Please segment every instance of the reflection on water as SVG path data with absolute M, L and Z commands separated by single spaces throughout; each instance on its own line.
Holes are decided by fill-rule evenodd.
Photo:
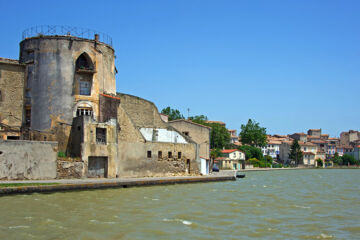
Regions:
M 275 239 L 353 239 L 360 238 L 360 170 L 288 170 L 290 171 L 246 172 L 246 178 L 233 182 L 226 182 L 161 186 L 137 188 L 100 190 L 43 194 L 21 195 L 0 197 L 0 239 Z

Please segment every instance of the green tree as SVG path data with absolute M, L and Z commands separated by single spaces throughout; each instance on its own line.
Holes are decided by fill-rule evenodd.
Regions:
M 266 128 L 260 127 L 259 122 L 258 124 L 255 120 L 249 119 L 247 124 L 246 125 L 242 124 L 241 127 L 241 131 L 239 135 L 243 144 L 247 144 L 248 145 L 262 147 L 266 146 L 267 142 L 265 141 L 267 140 L 266 133 Z
M 184 117 L 180 112 L 179 110 L 175 109 L 173 109 L 168 106 L 167 108 L 162 109 L 161 113 L 167 115 L 168 115 L 168 120 L 170 121 L 178 119 L 184 119 Z
M 239 150 L 245 153 L 246 160 L 253 158 L 255 158 L 261 161 L 263 160 L 263 155 L 261 149 L 258 148 L 253 146 L 245 145 L 241 145 L 243 146 L 238 147 Z
M 196 115 L 198 116 L 193 116 L 189 117 L 189 120 L 193 121 L 193 122 L 204 125 L 207 125 L 206 122 L 208 120 L 207 116 L 203 115 Z
M 343 165 L 343 163 L 342 159 L 337 152 L 333 155 L 335 156 L 331 159 L 335 165 Z
M 210 148 L 217 148 L 221 149 L 225 147 L 230 141 L 230 134 L 227 129 L 223 126 L 217 123 L 213 123 L 209 124 L 205 124 L 211 127 L 210 138 Z
M 358 164 L 358 160 L 357 162 L 356 160 L 352 155 L 346 154 L 342 156 L 343 165 L 353 165 Z
M 294 140 L 294 141 L 291 146 L 289 155 L 289 159 L 293 160 L 294 161 L 296 166 L 298 166 L 299 163 L 302 163 L 303 157 L 303 155 L 299 144 L 297 140 Z

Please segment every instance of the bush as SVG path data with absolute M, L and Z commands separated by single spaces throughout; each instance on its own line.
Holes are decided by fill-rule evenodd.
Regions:
M 323 166 L 323 162 L 319 157 L 317 160 L 316 158 L 317 165 L 318 167 L 322 167 Z
M 272 168 L 281 168 L 284 166 L 280 163 L 276 163 L 278 164 L 272 164 Z
M 255 167 L 265 168 L 266 167 L 270 168 L 271 167 L 271 163 L 267 163 L 264 161 L 259 160 L 255 158 L 252 158 L 246 161 Z
M 357 162 L 359 161 L 355 160 L 355 158 L 351 155 L 346 154 L 342 156 L 342 159 L 343 165 L 354 165 L 359 163 Z
M 65 153 L 60 151 L 59 153 L 58 151 L 58 157 L 66 157 L 66 154 Z

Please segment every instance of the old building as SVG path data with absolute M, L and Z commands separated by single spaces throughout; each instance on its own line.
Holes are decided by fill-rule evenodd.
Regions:
M 126 94 L 116 93 L 115 75 L 117 71 L 114 62 L 115 57 L 110 38 L 106 35 L 86 30 L 78 31 L 74 28 L 50 26 L 47 30 L 35 28 L 23 32 L 23 40 L 20 44 L 20 55 L 19 60 L 0 59 L 0 97 L 1 123 L 0 128 L 2 139 L 17 138 L 35 141 L 56 141 L 58 153 L 62 160 L 57 162 L 58 176 L 65 177 L 127 177 L 154 176 L 172 174 L 199 174 L 201 165 L 200 154 L 209 159 L 209 153 L 205 151 L 209 143 L 209 135 L 206 141 L 198 143 L 193 139 L 167 123 L 165 116 L 161 116 L 153 103 L 144 99 Z M 209 132 L 207 127 L 204 132 Z M 88 33 L 84 38 L 84 32 Z
M 209 174 L 210 164 L 210 135 L 211 127 L 195 123 L 189 120 L 181 119 L 177 119 L 179 120 L 174 120 L 169 122 L 169 126 L 170 125 L 192 140 L 198 145 L 199 153 L 201 164 L 201 173 L 205 175 L 205 174 Z
M 220 169 L 229 170 L 236 170 L 245 169 L 245 154 L 241 151 L 237 149 L 225 149 L 221 151 L 221 157 L 219 157 L 215 159 L 215 163 L 217 164 Z
M 20 63 L 16 60 L 0 58 L 0 139 L 19 139 L 21 134 L 21 128 L 23 124 L 23 118 L 25 113 L 23 108 L 24 102 L 24 93 L 25 65 Z

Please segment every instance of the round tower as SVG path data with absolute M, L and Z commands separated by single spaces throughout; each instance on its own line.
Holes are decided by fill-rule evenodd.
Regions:
M 99 95 L 103 93 L 116 94 L 114 55 L 114 50 L 111 45 L 111 39 L 106 35 L 91 30 L 74 28 L 59 26 L 43 26 L 29 29 L 23 32 L 23 40 L 20 44 L 20 62 L 26 64 L 27 68 L 26 73 L 25 98 L 25 124 L 32 130 L 43 132 L 49 132 L 60 123 L 61 124 L 71 125 L 73 117 L 83 115 L 90 115 L 96 120 L 98 120 L 99 114 Z M 92 39 L 88 38 L 93 35 Z

